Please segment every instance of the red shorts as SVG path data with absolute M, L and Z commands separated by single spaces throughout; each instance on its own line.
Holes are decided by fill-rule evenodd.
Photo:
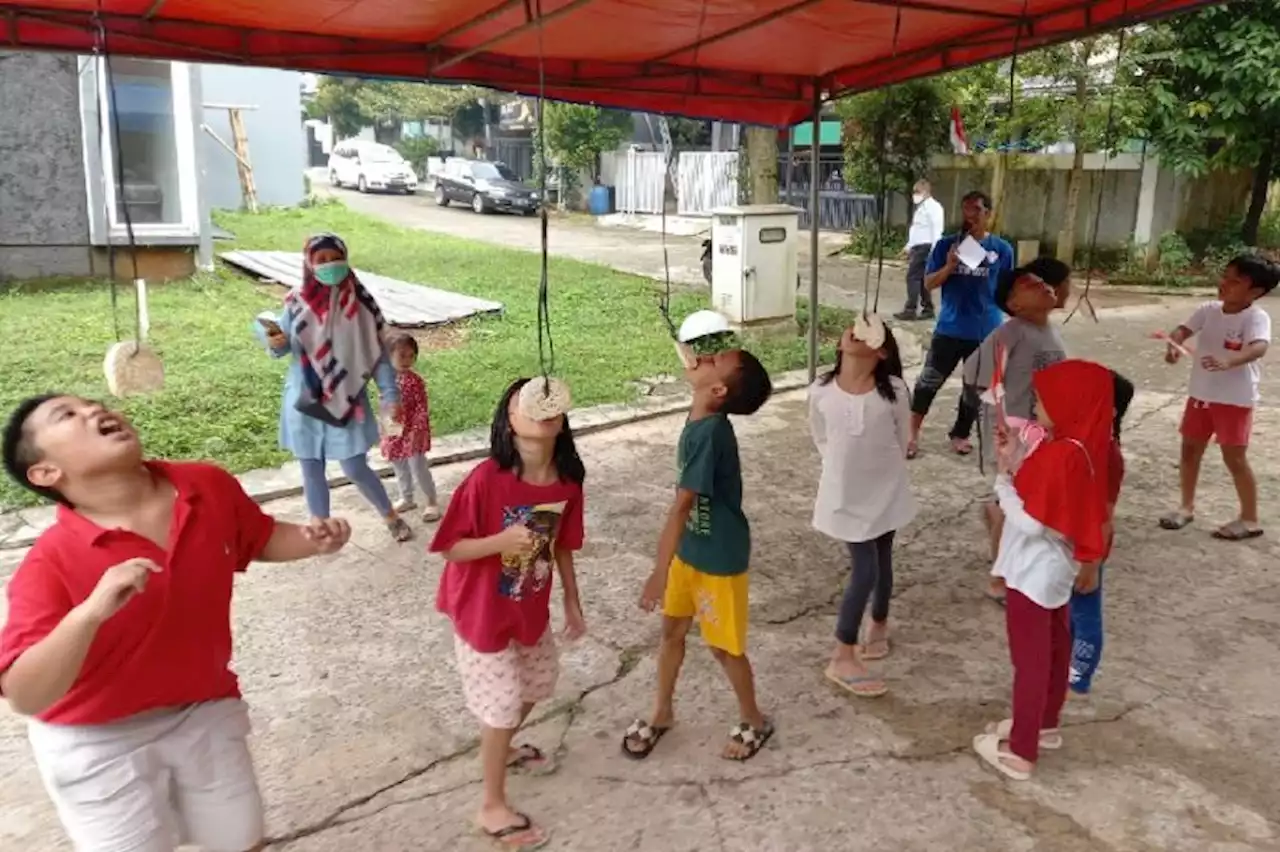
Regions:
M 1219 403 L 1209 403 L 1188 397 L 1180 429 L 1181 435 L 1188 440 L 1207 443 L 1215 436 L 1219 445 L 1226 447 L 1248 447 L 1251 430 L 1253 408 Z

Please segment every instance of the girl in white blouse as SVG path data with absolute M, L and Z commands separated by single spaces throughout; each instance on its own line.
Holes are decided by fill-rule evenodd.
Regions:
M 871 698 L 885 694 L 888 686 L 868 669 L 865 662 L 883 659 L 889 654 L 888 618 L 892 586 L 892 546 L 895 532 L 914 519 L 917 509 L 908 482 L 906 455 L 910 434 L 910 392 L 904 381 L 898 347 L 891 331 L 873 314 L 843 332 L 834 371 L 821 377 L 809 390 L 810 421 L 813 437 L 823 461 L 813 520 L 815 529 L 846 544 L 853 567 L 840 610 L 836 632 L 837 643 L 824 675 L 854 695 Z M 869 599 L 872 604 L 872 620 L 860 642 L 860 626 Z

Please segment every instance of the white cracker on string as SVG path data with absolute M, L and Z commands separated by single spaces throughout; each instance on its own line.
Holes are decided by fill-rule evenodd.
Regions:
M 884 345 L 886 338 L 886 330 L 882 319 L 875 313 L 861 315 L 854 323 L 854 337 L 873 349 L 878 349 Z
M 164 386 L 164 367 L 158 355 L 146 345 L 127 340 L 116 343 L 108 349 L 104 362 L 104 372 L 109 392 L 114 396 L 120 398 L 132 395 L 159 392 Z
M 560 379 L 555 378 L 535 377 L 527 382 L 521 389 L 518 396 L 518 406 L 521 413 L 532 420 L 545 421 L 569 413 L 572 403 L 571 395 L 568 385 Z

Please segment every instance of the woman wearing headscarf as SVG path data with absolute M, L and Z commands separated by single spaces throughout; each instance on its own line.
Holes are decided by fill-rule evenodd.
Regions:
M 330 501 L 325 462 L 338 460 L 345 475 L 382 516 L 391 535 L 400 543 L 412 538 L 412 531 L 394 509 L 381 480 L 368 464 L 367 453 L 379 440 L 378 421 L 373 412 L 366 387 L 371 378 L 377 383 L 381 402 L 394 421 L 400 403 L 396 381 L 383 341 L 384 320 L 377 304 L 350 268 L 346 244 L 333 234 L 310 237 L 303 251 L 303 282 L 286 297 L 284 310 L 275 324 L 260 322 L 259 335 L 273 357 L 292 356 L 283 391 L 280 421 L 280 445 L 298 458 L 302 472 L 304 493 L 309 512 L 315 518 L 329 518 Z

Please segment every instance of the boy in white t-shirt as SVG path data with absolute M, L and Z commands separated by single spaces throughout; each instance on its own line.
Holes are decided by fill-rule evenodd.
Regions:
M 1258 520 L 1256 480 L 1246 457 L 1254 407 L 1259 400 L 1260 361 L 1271 341 L 1271 317 L 1254 303 L 1280 284 L 1280 268 L 1261 256 L 1246 254 L 1235 257 L 1226 267 L 1219 285 L 1219 301 L 1205 303 L 1171 333 L 1165 361 L 1176 364 L 1182 353 L 1180 346 L 1195 334 L 1197 341 L 1188 398 L 1180 430 L 1183 437 L 1180 466 L 1181 506 L 1160 519 L 1161 528 L 1176 530 L 1187 526 L 1194 518 L 1195 494 L 1202 458 L 1210 440 L 1216 437 L 1240 500 L 1240 516 L 1215 531 L 1214 537 L 1235 542 L 1260 536 L 1263 532 Z

